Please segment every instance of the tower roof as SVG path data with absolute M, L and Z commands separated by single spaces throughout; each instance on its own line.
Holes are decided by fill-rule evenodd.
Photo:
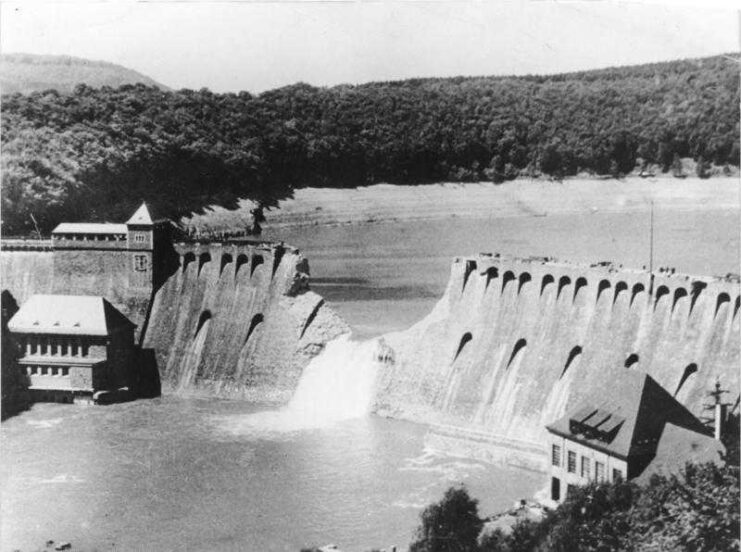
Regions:
M 141 205 L 132 216 L 126 223 L 128 225 L 153 225 L 154 221 L 149 208 L 145 201 Z

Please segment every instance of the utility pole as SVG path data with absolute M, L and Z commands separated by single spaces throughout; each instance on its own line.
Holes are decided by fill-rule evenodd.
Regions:
M 722 426 L 725 420 L 725 413 L 727 404 L 721 401 L 722 394 L 729 392 L 722 389 L 718 378 L 716 378 L 715 389 L 716 390 L 708 392 L 708 396 L 715 398 L 713 404 L 705 404 L 705 410 L 713 410 L 713 415 L 712 419 L 714 423 L 714 437 L 717 441 L 721 439 L 721 432 Z

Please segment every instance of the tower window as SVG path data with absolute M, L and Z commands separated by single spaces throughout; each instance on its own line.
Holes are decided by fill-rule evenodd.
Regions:
M 134 235 L 134 238 L 135 242 L 141 243 L 146 241 L 146 235 L 142 233 L 138 233 Z
M 134 255 L 134 271 L 147 271 L 147 255 Z

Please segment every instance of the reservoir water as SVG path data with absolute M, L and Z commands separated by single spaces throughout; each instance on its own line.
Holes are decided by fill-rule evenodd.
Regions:
M 404 547 L 411 541 L 421 508 L 440 497 L 448 485 L 463 482 L 480 501 L 482 514 L 506 508 L 517 498 L 528 497 L 546 484 L 544 475 L 431 454 L 424 450 L 425 427 L 371 416 L 354 407 L 363 401 L 365 386 L 343 377 L 341 365 L 356 362 L 350 341 L 333 353 L 336 362 L 308 369 L 293 405 L 280 412 L 267 412 L 259 405 L 227 401 L 187 399 L 171 396 L 97 408 L 83 408 L 42 403 L 0 425 L 2 444 L 0 515 L 0 544 L 3 551 L 40 549 L 48 539 L 72 541 L 75 550 L 272 550 L 281 551 L 334 542 L 347 552 L 394 545 Z M 355 337 L 367 337 L 407 327 L 426 314 L 445 289 L 451 257 L 487 251 L 518 255 L 547 255 L 580 262 L 612 261 L 638 267 L 648 263 L 648 219 L 645 213 L 600 213 L 580 215 L 489 219 L 448 219 L 435 221 L 285 230 L 268 235 L 302 248 L 312 267 L 312 285 L 354 327 Z M 739 264 L 738 210 L 658 213 L 656 219 L 655 264 L 695 274 L 722 274 L 736 271 Z M 353 400 L 318 413 L 305 398 L 325 387 L 326 377 L 347 390 Z M 315 404 L 334 404 L 330 393 Z

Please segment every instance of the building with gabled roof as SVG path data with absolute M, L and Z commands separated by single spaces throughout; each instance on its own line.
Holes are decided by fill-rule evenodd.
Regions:
M 548 425 L 551 472 L 551 500 L 562 502 L 572 487 L 594 481 L 612 481 L 624 478 L 648 478 L 652 473 L 676 472 L 687 462 L 718 461 L 724 448 L 700 421 L 652 378 L 646 374 L 635 370 L 627 370 L 611 381 L 610 397 L 586 397 L 578 408 Z
M 135 325 L 102 296 L 34 295 L 26 301 L 8 322 L 8 329 L 20 347 L 21 355 L 17 362 L 20 369 L 27 377 L 28 389 L 36 399 L 48 399 L 71 403 L 78 399 L 89 400 L 101 391 L 113 391 L 132 385 L 135 354 L 134 335 Z

